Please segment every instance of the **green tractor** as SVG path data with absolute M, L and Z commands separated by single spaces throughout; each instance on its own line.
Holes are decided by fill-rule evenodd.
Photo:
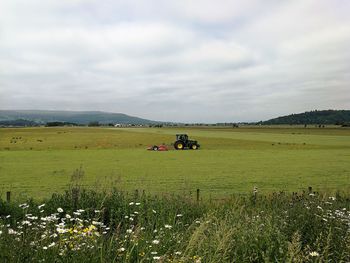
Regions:
M 197 141 L 193 140 L 189 140 L 187 134 L 177 134 L 176 137 L 176 141 L 174 144 L 174 148 L 177 150 L 190 149 L 197 150 L 200 146 Z

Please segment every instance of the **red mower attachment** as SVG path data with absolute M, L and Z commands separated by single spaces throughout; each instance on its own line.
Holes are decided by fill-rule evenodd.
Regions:
M 149 146 L 147 149 L 147 150 L 152 151 L 168 151 L 168 149 L 166 145 L 162 145 L 156 146 L 158 145 L 152 145 L 154 146 Z

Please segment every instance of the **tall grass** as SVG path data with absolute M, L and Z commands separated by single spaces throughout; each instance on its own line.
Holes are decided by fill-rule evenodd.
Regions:
M 72 187 L 63 194 L 55 194 L 50 198 L 41 202 L 30 200 L 23 204 L 0 201 L 0 262 L 198 262 L 350 262 L 350 196 L 339 194 L 333 197 L 307 193 L 293 194 L 278 193 L 267 196 L 254 195 L 250 196 L 232 196 L 230 199 L 218 202 L 193 202 L 190 198 L 177 196 L 159 197 L 144 195 L 127 196 L 116 190 L 108 192 L 99 192 Z

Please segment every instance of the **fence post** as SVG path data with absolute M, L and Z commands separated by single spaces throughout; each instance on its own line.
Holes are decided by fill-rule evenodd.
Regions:
M 198 203 L 199 201 L 200 193 L 200 189 L 197 189 L 196 194 L 196 199 Z
M 6 197 L 7 202 L 10 202 L 11 198 L 11 193 L 12 192 L 8 191 L 7 190 Z
M 312 193 L 312 187 L 310 185 L 308 188 L 309 193 Z

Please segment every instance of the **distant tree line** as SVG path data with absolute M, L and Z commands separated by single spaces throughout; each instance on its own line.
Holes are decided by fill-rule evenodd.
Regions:
M 269 125 L 280 124 L 303 125 L 307 124 L 322 125 L 339 125 L 348 126 L 350 123 L 350 110 L 325 110 L 321 111 L 316 110 L 312 111 L 298 114 L 293 114 L 286 116 L 280 117 L 266 121 L 257 122 L 258 124 Z
M 80 126 L 76 123 L 68 122 L 63 122 L 55 121 L 53 122 L 47 122 L 45 126 L 48 127 L 66 126 Z
M 34 121 L 22 119 L 18 119 L 16 120 L 6 120 L 0 121 L 0 127 L 31 127 L 40 126 L 40 124 Z

